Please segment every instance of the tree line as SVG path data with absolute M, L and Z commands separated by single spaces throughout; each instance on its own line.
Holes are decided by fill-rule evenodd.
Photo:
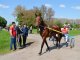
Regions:
M 50 20 L 54 15 L 54 10 L 53 9 L 48 7 L 44 5 L 43 5 L 40 7 L 33 7 L 33 9 L 26 9 L 24 6 L 18 5 L 15 9 L 13 13 L 13 14 L 16 18 L 16 22 L 17 20 L 19 24 L 24 25 L 22 24 L 27 24 L 28 26 L 33 25 L 34 27 L 35 23 L 35 14 L 38 14 L 36 15 L 40 14 L 41 14 L 41 15 L 44 21 L 45 20 Z

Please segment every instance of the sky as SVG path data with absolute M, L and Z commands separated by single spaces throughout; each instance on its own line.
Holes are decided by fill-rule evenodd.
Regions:
M 39 6 L 44 5 L 45 5 L 45 6 L 53 8 L 53 9 L 55 12 L 55 13 L 54 17 L 57 18 L 68 18 L 73 19 L 71 18 L 76 19 L 80 19 L 80 0 L 0 0 L 0 16 L 4 17 L 7 21 L 9 25 L 12 21 L 15 21 L 15 17 L 12 15 L 17 5 L 20 5 L 26 7 L 26 9 L 31 9 L 35 6 L 41 7 Z

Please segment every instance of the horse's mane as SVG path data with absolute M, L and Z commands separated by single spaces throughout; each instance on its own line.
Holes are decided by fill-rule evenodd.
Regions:
M 39 25 L 46 26 L 48 25 L 44 22 L 44 21 L 42 17 L 40 17 L 41 24 Z

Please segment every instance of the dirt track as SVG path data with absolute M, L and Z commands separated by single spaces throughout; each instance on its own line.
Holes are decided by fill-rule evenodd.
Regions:
M 25 48 L 15 52 L 1 56 L 0 55 L 0 60 L 80 60 L 80 38 L 79 40 L 80 36 L 76 36 L 75 39 L 76 40 L 75 43 L 75 47 L 71 49 L 72 48 L 66 47 L 65 48 L 65 44 L 61 49 L 56 49 L 55 46 L 54 46 L 52 41 L 47 40 L 50 47 L 51 47 L 51 51 L 49 52 L 45 52 L 46 50 L 46 46 L 44 46 L 43 53 L 40 57 L 38 54 L 40 50 L 41 42 L 42 40 L 40 36 L 39 35 L 31 34 L 33 35 L 29 35 L 28 39 L 33 40 L 30 42 L 33 42 L 31 45 Z M 62 43 L 64 42 L 62 38 L 61 44 Z

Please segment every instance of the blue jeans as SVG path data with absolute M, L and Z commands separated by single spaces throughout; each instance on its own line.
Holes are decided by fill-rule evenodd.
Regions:
M 69 39 L 69 35 L 68 34 L 64 34 L 64 39 L 67 43 Z
M 11 37 L 10 49 L 12 50 L 12 46 L 14 45 L 14 50 L 16 50 L 16 37 Z

